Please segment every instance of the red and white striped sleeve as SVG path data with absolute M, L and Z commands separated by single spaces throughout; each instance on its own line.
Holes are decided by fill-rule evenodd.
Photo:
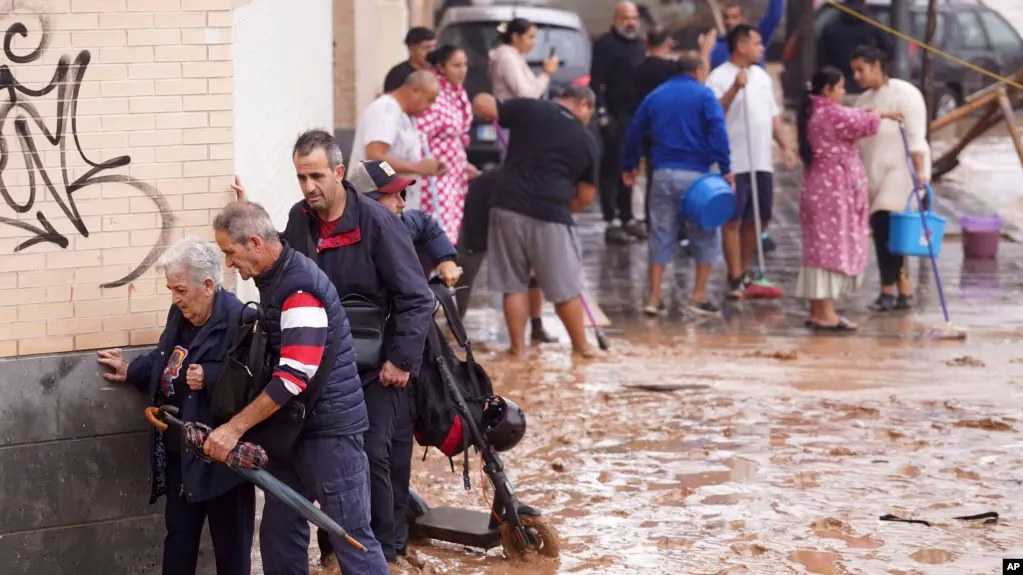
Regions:
M 283 304 L 280 323 L 281 329 L 280 359 L 271 381 L 264 390 L 277 405 L 282 406 L 291 398 L 303 392 L 318 369 L 327 342 L 328 324 L 327 313 L 320 299 L 309 293 L 299 291 L 287 298 Z

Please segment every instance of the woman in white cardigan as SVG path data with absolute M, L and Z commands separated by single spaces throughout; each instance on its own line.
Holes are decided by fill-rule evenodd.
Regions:
M 551 77 L 559 68 L 559 62 L 555 56 L 543 61 L 541 74 L 534 74 L 524 56 L 532 51 L 536 43 L 537 29 L 535 25 L 523 18 L 516 18 L 500 26 L 500 45 L 489 52 L 489 70 L 493 96 L 499 100 L 514 98 L 542 98 L 547 91 Z
M 912 285 L 906 265 L 906 258 L 892 254 L 888 248 L 890 217 L 891 213 L 905 211 L 914 190 L 898 122 L 883 120 L 876 135 L 861 140 L 860 151 L 867 171 L 870 206 L 870 224 L 874 240 L 881 285 L 880 294 L 870 308 L 875 311 L 909 310 L 912 306 Z M 895 112 L 902 115 L 908 138 L 912 161 L 921 185 L 929 183 L 931 174 L 931 156 L 927 137 L 927 111 L 925 101 L 920 91 L 911 83 L 895 78 L 889 78 L 885 70 L 886 58 L 884 53 L 876 47 L 860 47 L 854 51 L 850 61 L 855 81 L 867 90 L 858 97 L 855 105 L 859 108 Z

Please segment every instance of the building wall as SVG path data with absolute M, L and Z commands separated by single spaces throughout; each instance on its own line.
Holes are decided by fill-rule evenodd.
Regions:
M 347 158 L 350 154 L 350 148 L 361 112 L 382 92 L 383 81 L 390 68 L 408 57 L 403 43 L 409 20 L 408 0 L 334 0 L 334 107 L 335 135 Z
M 211 218 L 233 195 L 228 189 L 238 164 L 255 199 L 268 198 L 286 185 L 287 148 L 299 130 L 312 125 L 331 126 L 329 0 L 287 0 L 295 15 L 283 14 L 278 0 L 0 0 L 0 25 L 12 40 L 11 50 L 0 55 L 0 166 L 0 397 L 0 569 L 3 574 L 159 574 L 164 531 L 163 504 L 149 505 L 149 429 L 141 414 L 147 402 L 136 390 L 104 382 L 95 360 L 95 348 L 136 346 L 128 354 L 144 353 L 160 334 L 171 300 L 153 265 L 165 245 L 189 233 L 212 239 Z M 213 573 L 208 545 L 200 557 L 200 573 Z
M 246 187 L 249 198 L 264 205 L 280 230 L 284 229 L 289 209 L 302 197 L 295 175 L 291 152 L 296 136 L 309 128 L 333 129 L 332 0 L 252 0 L 235 11 L 234 63 L 235 155 L 236 170 Z M 245 301 L 258 301 L 258 294 L 252 281 L 238 281 L 237 294 Z
M 171 300 L 152 266 L 165 245 L 189 233 L 211 238 L 210 216 L 228 200 L 233 167 L 232 0 L 43 0 L 36 2 L 16 2 L 1 24 L 8 32 L 25 29 L 4 59 L 14 80 L 32 90 L 43 90 L 46 95 L 33 95 L 17 88 L 4 91 L 3 159 L 0 216 L 0 329 L 0 356 L 21 356 L 155 343 Z

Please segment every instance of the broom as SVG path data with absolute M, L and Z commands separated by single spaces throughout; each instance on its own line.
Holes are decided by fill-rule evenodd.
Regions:
M 945 326 L 933 328 L 927 335 L 927 339 L 952 340 L 964 340 L 968 337 L 965 330 L 953 327 L 951 321 L 938 268 L 936 257 L 921 195 L 919 179 L 914 165 L 906 131 L 904 124 L 900 123 L 900 131 L 903 142 L 913 187 L 913 193 L 917 201 L 927 247 L 945 322 Z
M 755 230 L 757 242 L 758 270 L 758 276 L 745 290 L 746 297 L 753 299 L 778 299 L 784 296 L 784 291 L 765 278 L 766 270 L 763 243 L 763 232 L 761 222 L 757 176 L 753 163 L 754 152 L 752 138 L 750 112 L 750 95 L 744 87 L 744 113 L 746 129 L 746 141 L 748 157 L 750 164 L 750 177 Z

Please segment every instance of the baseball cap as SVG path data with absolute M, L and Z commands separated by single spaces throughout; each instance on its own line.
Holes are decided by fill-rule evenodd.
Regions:
M 385 161 L 371 161 L 367 160 L 358 163 L 351 168 L 347 175 L 347 180 L 358 192 L 366 195 L 375 200 L 385 194 L 394 194 L 403 192 L 407 187 L 415 183 L 415 180 L 398 176 L 392 167 Z

